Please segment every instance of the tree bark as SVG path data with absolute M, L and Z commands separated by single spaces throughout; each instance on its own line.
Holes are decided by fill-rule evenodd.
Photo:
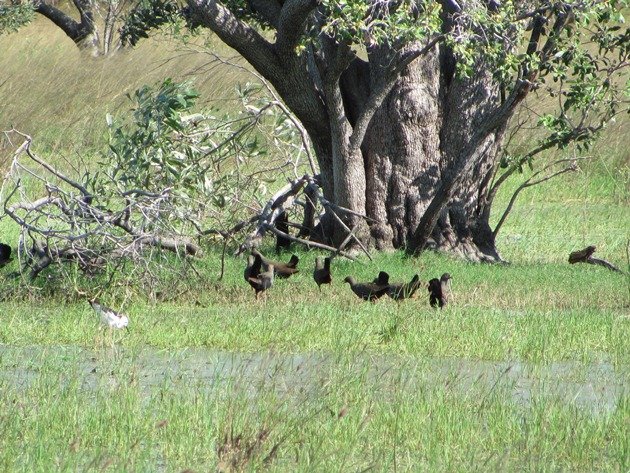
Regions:
M 438 50 L 414 62 L 403 73 L 373 119 L 366 137 L 365 146 L 368 203 L 367 214 L 379 223 L 371 225 L 371 235 L 378 250 L 405 247 L 411 233 L 417 226 L 439 179 L 439 166 L 440 160 L 439 139 L 443 94 L 440 83 Z M 377 50 L 370 55 L 370 62 L 378 66 L 389 61 L 390 53 L 385 50 Z M 378 74 L 371 73 L 371 83 L 378 81 Z
M 372 242 L 377 249 L 401 248 L 413 245 L 414 234 L 420 225 L 431 226 L 425 246 L 457 254 L 475 261 L 500 261 L 489 224 L 486 199 L 490 180 L 503 135 L 503 127 L 497 127 L 480 140 L 474 134 L 500 105 L 499 93 L 481 64 L 475 77 L 460 80 L 454 76 L 444 50 L 437 48 L 407 67 L 372 120 L 363 147 L 366 176 L 366 214 L 378 222 L 370 226 Z M 356 115 L 354 109 L 362 106 L 360 89 L 367 87 L 351 75 L 346 81 L 346 106 L 351 117 Z M 380 65 L 391 63 L 391 52 L 381 48 L 370 53 L 370 69 L 378 72 Z M 435 210 L 435 223 L 421 223 L 432 203 Z M 371 72 L 370 88 L 379 81 L 378 73 Z M 470 171 L 461 171 L 461 167 L 469 167 Z
M 487 134 L 475 137 L 477 130 L 481 129 L 500 105 L 500 92 L 492 80 L 490 72 L 485 64 L 479 63 L 475 74 L 470 78 L 446 78 L 450 84 L 445 93 L 443 120 L 441 126 L 440 146 L 442 153 L 441 171 L 444 181 L 456 180 L 452 190 L 448 192 L 447 201 L 441 211 L 427 246 L 456 253 L 474 261 L 499 261 L 500 257 L 496 249 L 493 236 L 487 220 L 489 215 L 485 210 L 491 175 L 500 149 L 505 123 L 495 129 L 488 130 Z M 462 159 L 471 163 L 469 172 L 457 170 Z M 454 168 L 456 175 L 450 176 Z M 443 69 L 443 73 L 449 73 Z
M 34 10 L 49 19 L 63 31 L 76 44 L 79 49 L 89 51 L 92 56 L 99 56 L 99 46 L 100 42 L 98 32 L 94 20 L 93 10 L 89 0 L 72 0 L 80 16 L 80 21 L 78 22 L 68 15 L 56 7 L 41 0 L 34 1 Z

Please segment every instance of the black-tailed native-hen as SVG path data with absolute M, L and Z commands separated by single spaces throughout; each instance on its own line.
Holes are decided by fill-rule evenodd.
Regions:
M 244 278 L 246 282 L 248 282 L 255 290 L 255 285 L 250 281 L 250 277 L 256 279 L 260 273 L 262 268 L 262 260 L 259 255 L 249 255 L 247 265 L 244 271 Z
M 389 288 L 389 284 L 385 281 L 389 277 L 385 278 L 386 273 L 382 272 L 379 274 L 381 283 L 377 282 L 360 283 L 356 282 L 355 278 L 351 276 L 345 277 L 344 282 L 350 283 L 351 290 L 360 298 L 364 300 L 373 302 L 386 294 Z
M 313 272 L 313 277 L 321 292 L 321 284 L 331 284 L 332 278 L 330 270 L 331 258 L 329 257 L 324 258 L 320 257 L 316 257 L 315 268 Z
M 397 284 L 390 284 L 387 294 L 393 299 L 397 301 L 401 301 L 408 298 L 411 298 L 421 285 L 419 275 L 415 274 L 409 283 L 405 283 Z
M 264 292 L 273 286 L 274 278 L 274 268 L 273 264 L 267 265 L 267 266 L 265 271 L 260 273 L 255 277 L 249 277 L 248 281 L 252 286 L 255 290 L 256 294 L 256 299 L 258 299 L 259 293 Z
M 0 243 L 0 267 L 2 267 L 9 263 L 11 260 L 12 262 L 11 254 L 12 250 L 10 246 L 4 243 Z
M 451 277 L 449 273 L 445 273 L 439 278 L 441 279 L 434 278 L 430 280 L 427 287 L 429 294 L 429 302 L 432 307 L 444 307 L 448 302 L 450 293 L 449 284 Z
M 288 278 L 292 275 L 298 273 L 297 265 L 299 261 L 298 255 L 292 255 L 288 263 L 279 262 L 271 260 L 265 257 L 257 250 L 253 250 L 251 253 L 255 256 L 260 256 L 262 263 L 266 266 L 273 265 L 275 269 L 275 276 L 282 279 Z

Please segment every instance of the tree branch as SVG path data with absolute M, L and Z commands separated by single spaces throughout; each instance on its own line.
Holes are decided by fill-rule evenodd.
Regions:
M 317 0 L 286 0 L 282 7 L 278 21 L 277 36 L 277 46 L 282 55 L 291 54 L 295 54 L 294 49 L 300 37 L 303 33 L 306 20 L 311 13 L 317 6 Z
M 216 0 L 188 0 L 188 11 L 194 24 L 198 24 L 210 28 L 223 42 L 237 51 L 257 70 L 264 76 L 277 78 L 280 70 L 282 69 L 277 57 L 273 50 L 273 46 L 253 28 L 245 22 L 240 20 L 227 8 L 221 3 Z
M 267 230 L 268 230 L 276 235 L 286 238 L 292 241 L 306 245 L 306 246 L 318 248 L 326 250 L 333 252 L 353 261 L 357 261 L 358 260 L 351 255 L 331 246 L 323 244 L 318 242 L 307 240 L 292 236 L 286 233 L 279 230 L 275 227 L 269 224 L 265 224 Z
M 23 151 L 34 161 L 55 176 L 81 192 L 84 197 L 89 198 L 90 194 L 84 186 L 66 176 L 58 171 L 47 163 L 38 158 L 30 149 L 32 141 L 31 137 L 14 129 L 9 131 L 17 134 L 25 139 L 25 143 L 15 153 L 16 156 Z
M 572 172 L 578 170 L 576 162 L 579 159 L 589 159 L 587 158 L 567 158 L 558 160 L 546 166 L 542 169 L 534 173 L 531 177 L 526 180 L 516 189 L 511 198 L 498 223 L 493 231 L 493 237 L 496 238 L 497 234 L 510 213 L 517 198 L 521 191 L 527 188 L 547 181 L 557 176 L 568 172 Z M 569 166 L 536 180 L 534 178 L 552 167 L 565 162 L 571 163 Z
M 258 246 L 268 227 L 272 226 L 279 215 L 293 205 L 296 195 L 306 184 L 308 180 L 308 175 L 290 182 L 274 194 L 269 200 L 261 212 L 257 217 L 259 224 L 255 229 L 239 247 L 235 254 L 238 255 L 249 249 Z
M 71 17 L 59 9 L 40 0 L 34 3 L 34 10 L 47 18 L 57 26 L 71 39 L 76 42 L 76 40 L 79 36 L 80 27 L 80 23 L 71 18 Z
M 79 47 L 87 46 L 82 43 L 85 39 L 95 32 L 94 19 L 90 3 L 83 0 L 72 0 L 79 13 L 81 21 L 79 23 L 62 11 L 54 6 L 49 4 L 42 0 L 37 0 L 33 2 L 34 10 L 47 18 L 57 26 Z

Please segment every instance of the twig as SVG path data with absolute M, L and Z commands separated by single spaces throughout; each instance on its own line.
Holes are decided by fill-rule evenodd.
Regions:
M 73 261 L 84 271 L 100 266 L 104 266 L 106 261 L 118 262 L 117 258 L 130 257 L 142 261 L 145 266 L 150 264 L 154 255 L 142 256 L 140 250 L 147 246 L 189 255 L 200 255 L 201 248 L 179 234 L 170 219 L 170 187 L 157 193 L 134 189 L 125 192 L 117 191 L 107 199 L 114 199 L 109 205 L 116 207 L 119 199 L 124 201 L 122 210 L 116 211 L 102 207 L 102 202 L 92 205 L 93 197 L 85 186 L 63 174 L 30 151 L 32 137 L 16 130 L 10 130 L 25 140 L 14 154 L 11 170 L 4 178 L 2 191 L 4 195 L 7 184 L 12 184 L 2 202 L 4 213 L 21 227 L 20 242 L 18 253 L 22 269 L 30 268 L 29 276 L 31 280 L 52 264 Z M 47 195 L 30 202 L 22 189 L 20 173 L 24 173 L 40 182 Z M 20 163 L 19 158 L 25 154 L 45 171 L 41 176 L 35 168 Z M 64 189 L 64 184 L 53 184 L 47 179 L 51 176 L 71 187 Z M 24 200 L 11 204 L 18 191 Z M 28 248 L 26 242 L 27 234 L 33 246 Z
M 375 223 L 380 223 L 379 221 L 358 212 L 340 206 L 331 202 L 324 197 L 320 191 L 319 187 L 313 178 L 309 176 L 308 178 L 309 186 L 313 186 L 314 194 L 316 195 L 317 199 L 325 208 L 328 207 L 341 212 L 359 217 L 364 219 L 367 221 Z
M 227 246 L 229 240 L 228 238 L 224 238 L 222 249 L 221 262 L 221 271 L 219 276 L 218 281 L 222 281 L 224 275 L 225 265 L 225 258 Z
M 521 191 L 529 187 L 542 183 L 567 172 L 572 172 L 577 170 L 577 160 L 590 159 L 590 157 L 576 157 L 572 158 L 567 158 L 558 160 L 551 163 L 540 170 L 534 173 L 531 177 L 526 180 L 516 189 L 511 197 L 509 202 L 493 232 L 493 236 L 495 239 L 497 235 L 512 209 L 517 198 Z M 572 163 L 570 165 L 562 169 L 537 180 L 532 180 L 537 176 L 546 171 L 554 166 L 566 162 Z
M 348 243 L 351 239 L 355 240 L 363 251 L 371 261 L 373 260 L 368 250 L 358 238 L 354 235 L 354 231 L 355 231 L 357 227 L 355 227 L 351 230 L 335 212 L 331 211 L 332 214 L 336 220 L 348 233 L 348 234 L 344 240 L 339 246 L 338 251 L 342 250 Z
M 34 161 L 43 167 L 52 174 L 54 175 L 71 186 L 79 190 L 85 196 L 89 196 L 89 193 L 85 187 L 73 180 L 69 178 L 45 162 L 39 159 L 35 154 L 30 151 L 30 145 L 32 142 L 31 136 L 27 135 L 16 130 L 12 129 L 11 131 L 25 138 L 25 145 L 24 149 L 27 155 Z
M 199 232 L 200 236 L 215 235 L 219 235 L 224 238 L 229 238 L 239 231 L 246 227 L 247 225 L 251 225 L 259 219 L 259 215 L 256 215 L 247 220 L 242 221 L 235 225 L 229 230 L 207 229 Z
M 279 230 L 273 226 L 267 224 L 267 229 L 271 232 L 275 234 L 286 238 L 292 241 L 306 245 L 306 246 L 318 248 L 330 251 L 338 254 L 344 257 L 353 261 L 358 261 L 356 258 L 349 254 L 331 246 L 323 244 L 318 242 L 307 240 L 292 236 L 286 233 Z

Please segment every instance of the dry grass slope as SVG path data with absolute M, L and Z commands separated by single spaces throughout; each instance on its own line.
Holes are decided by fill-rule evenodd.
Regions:
M 215 63 L 210 55 L 195 52 L 195 46 L 186 47 L 159 35 L 141 43 L 136 49 L 118 54 L 106 59 L 86 57 L 79 52 L 72 42 L 56 27 L 46 20 L 40 18 L 17 34 L 0 36 L 0 68 L 2 75 L 0 82 L 0 130 L 14 127 L 37 138 L 39 147 L 49 151 L 76 152 L 82 153 L 99 146 L 105 127 L 105 115 L 129 108 L 130 103 L 125 96 L 143 85 L 156 83 L 169 76 L 177 80 L 192 79 L 201 94 L 201 100 L 223 108 L 234 107 L 229 103 L 235 99 L 235 85 L 240 82 L 254 79 L 245 71 Z M 212 49 L 223 56 L 243 62 L 218 41 L 209 38 Z

